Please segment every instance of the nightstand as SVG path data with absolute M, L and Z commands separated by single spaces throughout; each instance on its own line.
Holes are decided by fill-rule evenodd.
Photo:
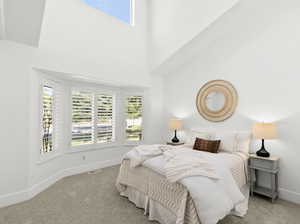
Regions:
M 178 146 L 186 144 L 183 142 L 175 143 L 171 142 L 167 142 L 167 145 Z
M 249 161 L 250 183 L 251 195 L 253 196 L 254 193 L 260 194 L 271 198 L 273 203 L 278 196 L 278 184 L 279 162 L 279 158 L 277 157 L 271 157 L 267 158 L 261 157 L 251 153 Z M 257 178 L 257 176 L 259 172 L 263 172 L 268 174 L 269 176 L 270 174 L 270 184 L 271 188 L 260 187 Z

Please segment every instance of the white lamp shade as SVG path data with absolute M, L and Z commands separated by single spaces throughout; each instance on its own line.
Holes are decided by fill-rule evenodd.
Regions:
M 182 121 L 178 119 L 173 119 L 171 120 L 170 120 L 169 124 L 169 128 L 172 130 L 178 130 L 182 128 Z
M 276 139 L 278 137 L 277 132 L 277 128 L 275 124 L 273 123 L 255 123 L 252 128 L 253 134 L 254 137 L 260 139 Z

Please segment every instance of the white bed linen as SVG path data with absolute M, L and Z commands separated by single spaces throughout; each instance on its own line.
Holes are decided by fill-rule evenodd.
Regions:
M 242 210 L 240 204 L 246 200 L 235 181 L 231 173 L 230 168 L 232 157 L 237 157 L 238 155 L 226 153 L 212 154 L 204 152 L 193 151 L 189 148 L 179 147 L 175 150 L 187 150 L 184 152 L 195 153 L 201 153 L 205 160 L 214 165 L 220 177 L 220 180 L 215 180 L 202 176 L 195 176 L 183 178 L 179 182 L 183 184 L 189 191 L 192 197 L 202 224 L 215 224 L 220 220 L 233 211 L 237 214 L 244 215 L 245 211 Z M 165 169 L 166 161 L 163 155 L 161 155 L 148 159 L 142 165 L 151 169 L 165 176 Z M 130 160 L 130 152 L 126 155 Z

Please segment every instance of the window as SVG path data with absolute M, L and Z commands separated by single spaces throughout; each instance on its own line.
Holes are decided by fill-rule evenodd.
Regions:
M 100 94 L 92 92 L 76 91 L 72 91 L 72 146 L 77 146 L 100 143 L 107 143 L 114 142 L 115 138 L 114 133 L 115 133 L 114 128 L 114 96 L 109 94 Z
M 109 142 L 113 142 L 114 140 L 114 122 L 113 109 L 114 105 L 113 104 L 114 98 L 112 95 L 98 94 L 97 97 L 97 142 L 100 143 Z
M 91 144 L 93 143 L 93 94 L 86 92 L 76 91 L 72 91 L 72 146 L 76 146 L 80 145 Z
M 98 9 L 125 22 L 133 25 L 133 20 L 134 20 L 133 16 L 134 12 L 134 0 L 82 0 L 86 3 L 92 6 L 93 7 Z
M 126 140 L 129 141 L 141 141 L 142 139 L 142 96 L 130 96 L 126 98 Z
M 52 87 L 45 85 L 43 86 L 42 95 L 42 154 L 50 152 L 54 151 L 53 150 L 53 130 L 54 124 L 53 126 L 54 116 L 54 91 L 53 87 Z

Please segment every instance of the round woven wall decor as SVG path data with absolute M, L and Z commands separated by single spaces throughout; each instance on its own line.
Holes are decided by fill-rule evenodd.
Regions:
M 238 101 L 238 95 L 236 90 L 233 85 L 229 82 L 224 80 L 214 80 L 206 83 L 199 91 L 197 95 L 196 102 L 197 109 L 201 116 L 207 120 L 214 122 L 220 122 L 225 120 L 232 116 L 236 108 Z

